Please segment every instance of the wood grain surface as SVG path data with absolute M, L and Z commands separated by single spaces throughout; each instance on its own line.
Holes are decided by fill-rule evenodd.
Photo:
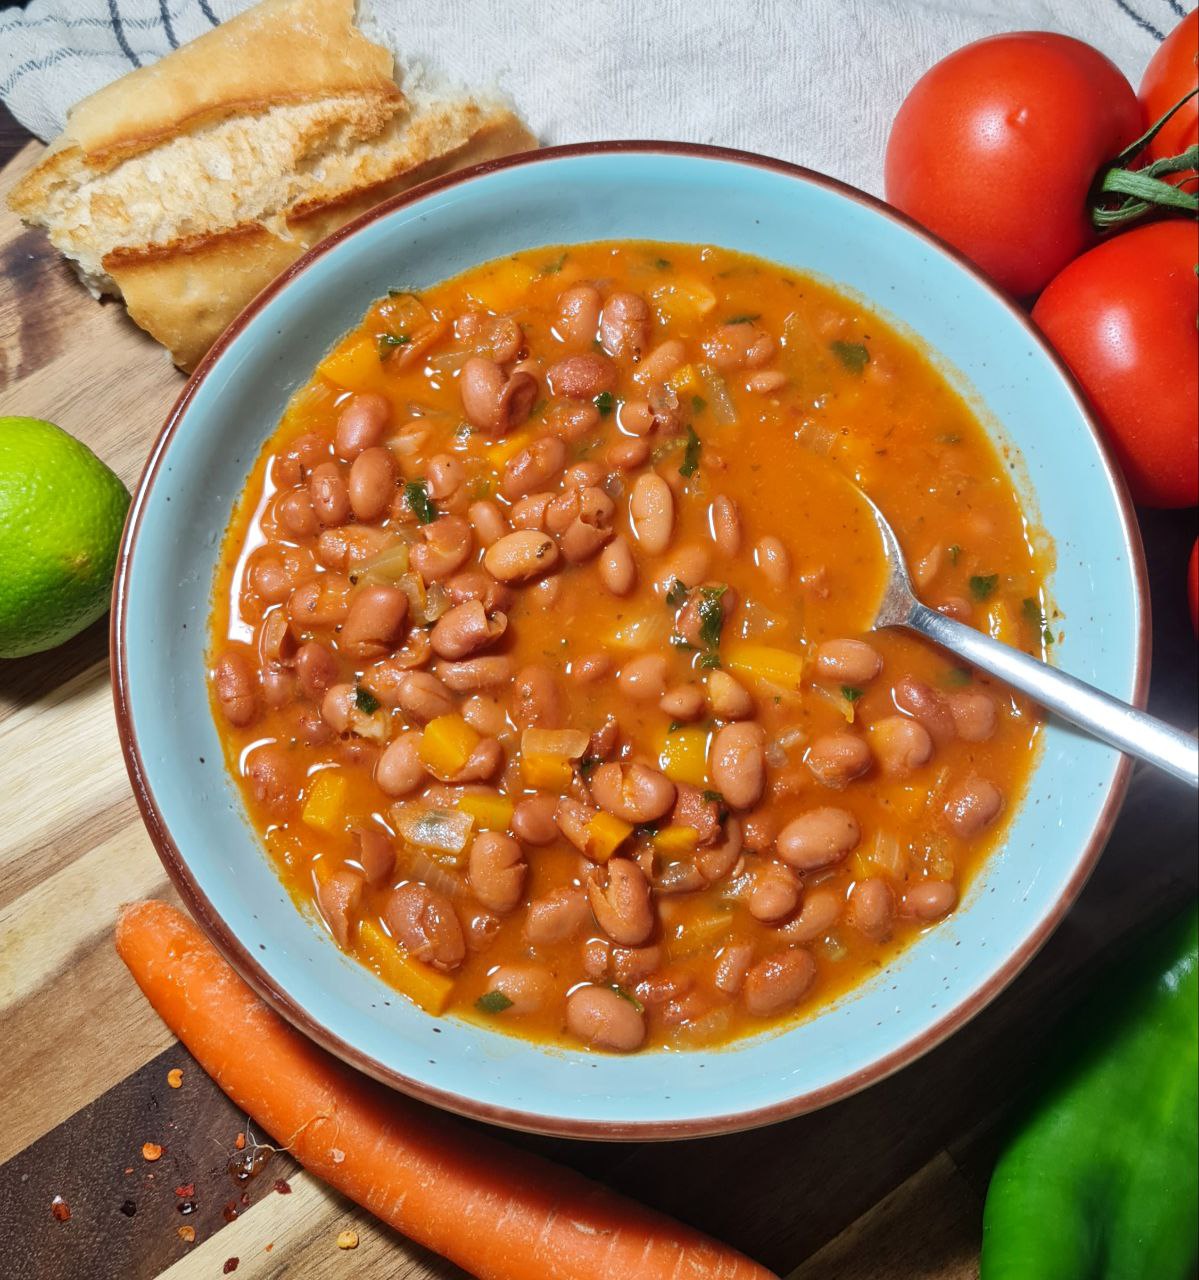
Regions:
M 173 896 L 136 812 L 120 757 L 110 699 L 104 623 L 54 653 L 0 664 L 0 1099 L 0 1273 L 15 1280 L 220 1277 L 235 1257 L 236 1275 L 441 1280 L 462 1276 L 314 1181 L 281 1152 L 245 1182 L 229 1172 L 245 1122 L 155 1017 L 114 955 L 111 932 L 118 903 L 141 896 Z M 1080 901 L 1042 953 L 1002 997 L 949 1042 L 879 1086 L 826 1110 L 767 1130 L 671 1145 L 601 1145 L 517 1136 L 511 1138 L 728 1240 L 790 1280 L 964 1280 L 977 1274 L 980 1211 L 999 1126 L 1032 1077 L 1047 1032 L 1103 964 L 1196 892 L 1194 800 L 1170 783 L 1140 772 L 1112 841 Z M 4 211 L 0 221 L 0 412 L 49 417 L 88 443 L 132 486 L 182 378 L 116 304 L 93 302 L 45 243 Z M 1181 586 L 1194 513 L 1155 514 L 1145 526 L 1155 599 L 1155 710 L 1193 728 L 1196 665 Z M 0 198 L 38 151 L 31 143 L 0 176 Z M 357 1232 L 357 1248 L 338 1249 L 338 1232 Z M 157 1162 L 142 1157 L 145 1141 L 165 1148 Z M 51 1213 L 56 1195 L 70 1207 L 68 1222 Z M 183 1070 L 179 1089 L 167 1083 L 172 1068 Z

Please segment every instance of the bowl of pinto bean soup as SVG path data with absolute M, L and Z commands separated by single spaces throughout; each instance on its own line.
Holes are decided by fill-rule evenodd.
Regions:
M 927 602 L 1130 699 L 1145 691 L 1145 605 L 1141 554 L 1125 495 L 1071 382 L 1016 308 L 942 246 L 872 199 L 815 174 L 754 156 L 662 143 L 549 150 L 439 180 L 373 211 L 311 252 L 242 314 L 188 384 L 153 452 L 127 532 L 114 608 L 118 711 L 128 763 L 153 839 L 187 903 L 247 980 L 284 1015 L 349 1062 L 419 1098 L 504 1125 L 589 1137 L 682 1137 L 768 1123 L 835 1100 L 906 1064 L 980 1010 L 1034 954 L 1080 889 L 1103 845 L 1128 773 L 1116 753 L 1045 719 L 1035 706 L 909 635 L 869 630 L 883 580 L 882 545 L 859 488 L 887 513 Z

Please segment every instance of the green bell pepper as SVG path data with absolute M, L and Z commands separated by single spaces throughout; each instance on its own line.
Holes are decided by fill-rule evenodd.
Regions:
M 1199 913 L 1194 905 L 1157 932 L 1140 951 L 1111 973 L 1068 1021 L 1043 1088 L 1000 1156 L 985 1203 L 981 1280 L 1193 1280 L 1199 1258 Z

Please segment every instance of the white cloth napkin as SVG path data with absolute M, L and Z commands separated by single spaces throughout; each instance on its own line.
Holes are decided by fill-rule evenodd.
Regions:
M 1094 43 L 1136 83 L 1158 42 L 1186 12 L 1182 0 L 500 0 L 372 0 L 362 23 L 373 36 L 393 48 L 407 74 L 507 94 L 544 144 L 630 137 L 710 142 L 763 152 L 810 166 L 874 192 L 881 191 L 881 164 L 889 123 L 907 90 L 932 63 L 964 43 L 1000 31 L 1048 28 Z M 243 8 L 250 0 L 34 0 L 26 10 L 0 14 L 0 97 L 21 122 L 45 140 L 60 132 L 70 105 L 138 65 L 149 63 Z

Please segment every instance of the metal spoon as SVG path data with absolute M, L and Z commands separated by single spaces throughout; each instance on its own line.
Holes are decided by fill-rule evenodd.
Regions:
M 1034 699 L 1040 705 L 1096 737 L 1175 776 L 1199 790 L 1199 745 L 1192 737 L 1062 671 L 1033 658 L 921 603 L 915 595 L 906 562 L 894 531 L 873 500 L 859 489 L 861 496 L 870 507 L 882 537 L 890 574 L 871 630 L 902 626 L 923 636 Z

